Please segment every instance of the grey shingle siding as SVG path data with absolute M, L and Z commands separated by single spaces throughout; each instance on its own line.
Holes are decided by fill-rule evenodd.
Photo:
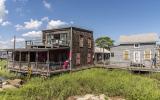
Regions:
M 141 43 L 139 48 L 134 48 L 134 44 L 121 44 L 117 46 L 111 47 L 111 53 L 114 53 L 114 57 L 111 57 L 110 60 L 111 65 L 116 65 L 122 67 L 129 66 L 131 62 L 135 61 L 134 60 L 134 51 L 140 51 L 140 63 L 142 63 L 147 67 L 151 67 L 152 61 L 153 60 L 144 60 L 144 51 L 148 49 L 151 50 L 151 58 L 153 58 L 155 54 L 156 50 L 156 43 Z M 128 60 L 124 60 L 123 58 L 123 54 L 124 50 L 129 50 L 129 55 L 130 59 Z

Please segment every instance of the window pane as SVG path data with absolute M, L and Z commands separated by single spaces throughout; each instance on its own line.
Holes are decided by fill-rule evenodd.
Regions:
M 81 34 L 80 37 L 79 43 L 80 47 L 83 47 L 83 36 Z
M 145 60 L 150 60 L 151 56 L 151 54 L 150 50 L 145 50 L 145 56 L 144 54 Z
M 129 51 L 124 51 L 123 58 L 124 56 L 124 60 L 129 60 Z

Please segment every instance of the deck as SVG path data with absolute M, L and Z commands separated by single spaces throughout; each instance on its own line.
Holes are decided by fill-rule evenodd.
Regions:
M 64 69 L 60 68 L 62 69 L 48 70 L 49 71 L 45 70 L 37 70 L 39 69 L 35 70 L 33 70 L 32 69 L 31 74 L 36 75 L 50 76 L 50 75 L 62 73 L 69 72 L 73 72 L 87 69 L 94 68 L 102 68 L 102 67 L 88 66 L 84 66 L 86 67 L 81 67 L 70 69 L 71 68 Z M 20 69 L 15 68 L 11 67 L 8 68 L 11 72 L 15 72 L 24 74 L 28 74 L 29 72 L 29 70 L 23 69 L 22 68 Z
M 106 65 L 95 65 L 98 66 L 103 66 L 104 68 L 111 69 L 121 69 L 133 71 L 137 71 L 148 72 L 160 72 L 160 67 L 136 67 L 128 66 L 122 67 L 118 66 Z
M 32 74 L 36 75 L 40 75 L 49 76 L 55 74 L 63 73 L 68 72 L 73 72 L 83 70 L 94 68 L 98 68 L 113 69 L 121 69 L 130 71 L 134 71 L 147 72 L 160 72 L 160 68 L 151 68 L 137 67 L 129 67 L 131 66 L 127 67 L 122 67 L 114 66 L 104 65 L 106 66 L 98 65 L 90 65 L 92 66 L 87 66 L 75 68 L 69 69 L 71 68 L 65 69 L 50 70 L 46 71 L 48 70 L 34 70 L 33 69 Z M 29 73 L 29 71 L 24 69 L 9 68 L 9 70 L 15 72 L 25 74 Z
M 48 76 L 59 73 L 70 72 L 76 71 L 83 70 L 91 68 L 97 68 L 114 69 L 121 69 L 131 71 L 135 71 L 156 72 L 160 72 L 160 67 L 144 67 L 140 66 L 142 67 L 125 66 L 122 67 L 113 65 L 107 65 L 99 64 L 93 65 L 82 67 L 73 68 L 67 67 L 69 68 L 64 69 L 61 63 L 51 63 L 43 62 L 45 63 L 39 62 L 32 63 L 28 64 L 27 62 L 9 62 L 8 64 L 8 68 L 10 71 L 19 73 L 26 74 L 30 72 L 31 74 L 38 75 L 43 75 Z M 32 67 L 31 68 L 31 70 L 28 69 L 28 66 Z

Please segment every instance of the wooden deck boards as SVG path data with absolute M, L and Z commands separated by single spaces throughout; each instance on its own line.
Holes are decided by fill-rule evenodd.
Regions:
M 120 69 L 132 71 L 139 71 L 154 72 L 160 72 L 160 68 L 156 68 L 146 67 L 120 67 L 116 66 L 104 65 L 96 65 L 94 66 L 87 66 L 83 67 L 75 68 L 71 70 L 69 69 L 62 69 L 50 71 L 49 72 L 45 70 L 46 71 L 32 71 L 32 74 L 40 75 L 44 75 L 49 76 L 53 74 L 55 74 L 67 72 L 72 72 L 88 69 L 94 68 L 98 68 L 113 69 Z M 22 70 L 12 68 L 8 70 L 10 70 L 11 71 L 21 73 L 27 74 L 28 72 L 28 70 L 26 70 L 20 69 Z

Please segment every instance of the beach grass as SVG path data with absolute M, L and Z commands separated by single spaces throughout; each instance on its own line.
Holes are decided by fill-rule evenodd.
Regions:
M 30 78 L 32 79 L 25 84 L 20 89 L 10 90 L 0 92 L 0 100 L 24 100 L 22 99 L 29 100 L 64 100 L 70 96 L 78 95 L 93 94 L 104 94 L 107 96 L 121 96 L 129 100 L 160 100 L 160 81 L 154 78 L 146 77 L 139 75 L 133 74 L 126 71 L 120 70 L 116 70 L 98 69 L 92 68 L 94 69 L 90 69 L 72 73 L 67 73 L 59 75 L 46 79 L 45 79 L 38 77 Z

